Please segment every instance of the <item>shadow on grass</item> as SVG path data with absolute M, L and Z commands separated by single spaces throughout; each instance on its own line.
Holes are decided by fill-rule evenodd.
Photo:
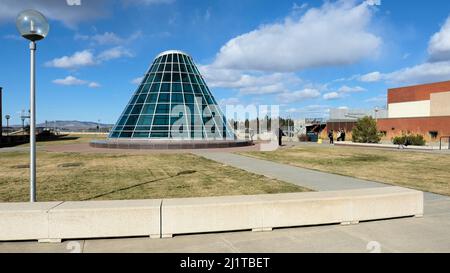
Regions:
M 148 184 L 156 182 L 158 182 L 166 180 L 183 175 L 186 175 L 196 173 L 196 171 L 194 170 L 185 170 L 187 171 L 182 171 L 177 173 L 177 174 L 170 176 L 156 179 L 144 182 L 130 186 L 118 189 L 105 193 L 101 194 L 91 197 L 81 200 L 82 201 L 87 201 L 99 198 L 108 195 L 128 190 L 138 187 Z

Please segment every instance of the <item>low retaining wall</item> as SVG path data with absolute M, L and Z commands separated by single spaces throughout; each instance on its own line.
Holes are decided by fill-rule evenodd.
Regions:
M 346 224 L 358 223 L 359 221 L 385 219 L 406 216 L 423 216 L 423 192 L 399 187 L 383 187 L 379 188 L 337 191 L 294 193 L 261 195 L 199 198 L 169 199 L 163 200 L 162 213 L 162 237 L 170 237 L 175 234 L 221 231 L 242 230 L 251 229 L 255 231 L 265 231 L 274 228 L 337 223 Z
M 177 234 L 240 230 L 267 231 L 273 228 L 336 223 L 347 224 L 358 223 L 359 221 L 423 215 L 423 192 L 397 187 L 383 187 L 379 188 L 338 191 L 294 193 L 261 195 L 192 198 L 145 200 L 135 200 L 60 202 L 16 203 L 0 203 L 0 241 L 15 240 L 38 240 L 42 242 L 59 242 L 63 239 L 142 236 L 150 236 L 151 238 L 170 237 Z
M 126 149 L 160 149 L 164 150 L 171 149 L 201 149 L 224 148 L 241 147 L 250 146 L 254 145 L 253 141 L 249 140 L 191 140 L 170 140 L 166 141 L 160 140 L 141 140 L 94 140 L 89 143 L 90 146 L 96 148 L 103 148 Z

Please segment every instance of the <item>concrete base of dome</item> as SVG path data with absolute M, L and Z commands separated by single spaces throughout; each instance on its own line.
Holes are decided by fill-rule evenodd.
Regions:
M 90 142 L 89 145 L 96 148 L 105 148 L 128 149 L 197 149 L 223 148 L 242 147 L 254 145 L 253 141 L 249 140 L 117 140 L 108 139 L 106 140 L 95 140 Z

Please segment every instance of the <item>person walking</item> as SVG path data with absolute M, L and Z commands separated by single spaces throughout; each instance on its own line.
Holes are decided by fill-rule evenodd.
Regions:
M 342 129 L 341 136 L 341 140 L 344 141 L 345 141 L 346 135 L 346 133 L 344 129 Z
M 281 146 L 282 146 L 282 137 L 285 136 L 286 136 L 282 129 L 280 128 L 279 127 L 278 136 L 278 145 Z
M 330 144 L 334 144 L 333 134 L 333 130 L 330 130 L 328 134 L 329 140 L 330 140 Z

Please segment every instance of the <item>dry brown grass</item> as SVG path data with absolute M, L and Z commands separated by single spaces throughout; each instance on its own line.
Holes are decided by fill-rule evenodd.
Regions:
M 37 201 L 68 200 L 134 199 L 213 196 L 274 193 L 306 191 L 306 189 L 287 183 L 223 165 L 192 154 L 150 154 L 146 155 L 114 154 L 94 154 L 38 152 L 37 187 Z M 0 156 L 0 202 L 25 201 L 29 200 L 29 184 L 28 153 L 20 152 L 2 152 Z
M 254 157 L 321 171 L 349 176 L 401 186 L 447 195 L 450 195 L 450 155 L 429 153 L 423 152 L 399 151 L 354 147 L 318 146 L 300 146 L 288 149 L 282 149 L 272 152 L 246 152 L 242 154 Z

